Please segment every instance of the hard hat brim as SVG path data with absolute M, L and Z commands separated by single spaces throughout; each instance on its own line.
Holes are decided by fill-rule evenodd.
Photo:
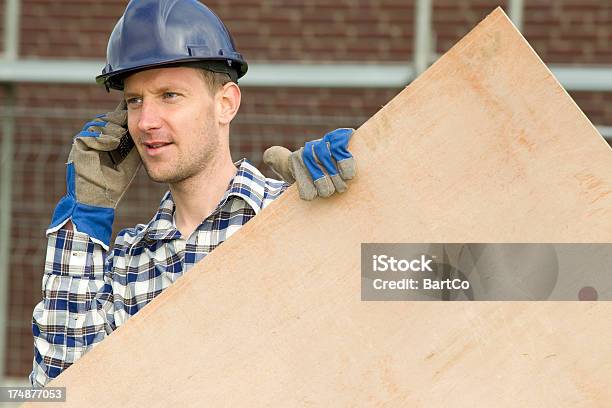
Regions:
M 185 66 L 197 67 L 209 70 L 215 72 L 227 73 L 234 82 L 238 82 L 238 80 L 245 75 L 248 69 L 248 64 L 244 61 L 221 59 L 186 58 L 179 61 L 174 60 L 168 61 L 164 61 L 116 70 L 110 69 L 110 73 L 102 74 L 96 77 L 96 84 L 104 85 L 109 89 L 113 89 L 122 91 L 124 88 L 123 82 L 126 77 L 137 72 L 149 69 L 168 67 L 166 68 Z

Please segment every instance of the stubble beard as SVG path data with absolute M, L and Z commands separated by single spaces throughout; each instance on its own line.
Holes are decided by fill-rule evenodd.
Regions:
M 209 167 L 214 166 L 214 162 L 218 155 L 220 148 L 219 134 L 213 130 L 211 126 L 208 126 L 201 130 L 198 139 L 202 141 L 205 145 L 194 151 L 188 151 L 186 156 L 181 151 L 176 155 L 174 166 L 157 174 L 152 172 L 147 163 L 143 161 L 143 164 L 148 175 L 151 180 L 158 183 L 173 184 L 180 183 L 198 174 L 205 172 Z

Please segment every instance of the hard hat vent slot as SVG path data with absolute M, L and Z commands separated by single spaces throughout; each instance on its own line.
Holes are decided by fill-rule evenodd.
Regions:
M 210 48 L 208 46 L 204 45 L 199 45 L 197 46 L 188 46 L 189 55 L 195 57 L 209 57 L 211 54 Z

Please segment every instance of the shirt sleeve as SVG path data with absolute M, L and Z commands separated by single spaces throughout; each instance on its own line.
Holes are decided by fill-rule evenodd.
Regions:
M 115 329 L 112 280 L 114 258 L 112 250 L 107 253 L 100 244 L 93 242 L 87 234 L 61 229 L 48 235 L 48 242 L 44 273 L 42 283 L 42 301 L 37 304 L 33 312 L 32 328 L 34 339 L 34 353 L 33 370 L 29 377 L 33 386 L 44 386 L 107 336 Z

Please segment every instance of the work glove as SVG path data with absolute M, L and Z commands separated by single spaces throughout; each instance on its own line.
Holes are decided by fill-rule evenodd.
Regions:
M 263 157 L 264 162 L 280 177 L 288 183 L 296 182 L 301 199 L 309 201 L 317 197 L 328 197 L 336 192 L 341 193 L 347 190 L 346 180 L 352 179 L 355 174 L 355 164 L 354 159 L 347 147 L 354 130 L 347 128 L 340 128 L 328 133 L 321 139 L 307 142 L 305 146 L 296 151 L 292 152 L 282 146 L 272 146 L 265 151 Z
M 101 115 L 86 123 L 80 132 L 75 136 L 67 162 L 66 183 L 67 194 L 62 198 L 56 207 L 48 233 L 58 230 L 70 219 L 77 231 L 87 233 L 94 242 L 98 242 L 108 251 L 116 206 L 133 180 L 141 164 L 141 160 L 127 129 L 127 115 L 126 104 L 123 100 L 114 111 Z

